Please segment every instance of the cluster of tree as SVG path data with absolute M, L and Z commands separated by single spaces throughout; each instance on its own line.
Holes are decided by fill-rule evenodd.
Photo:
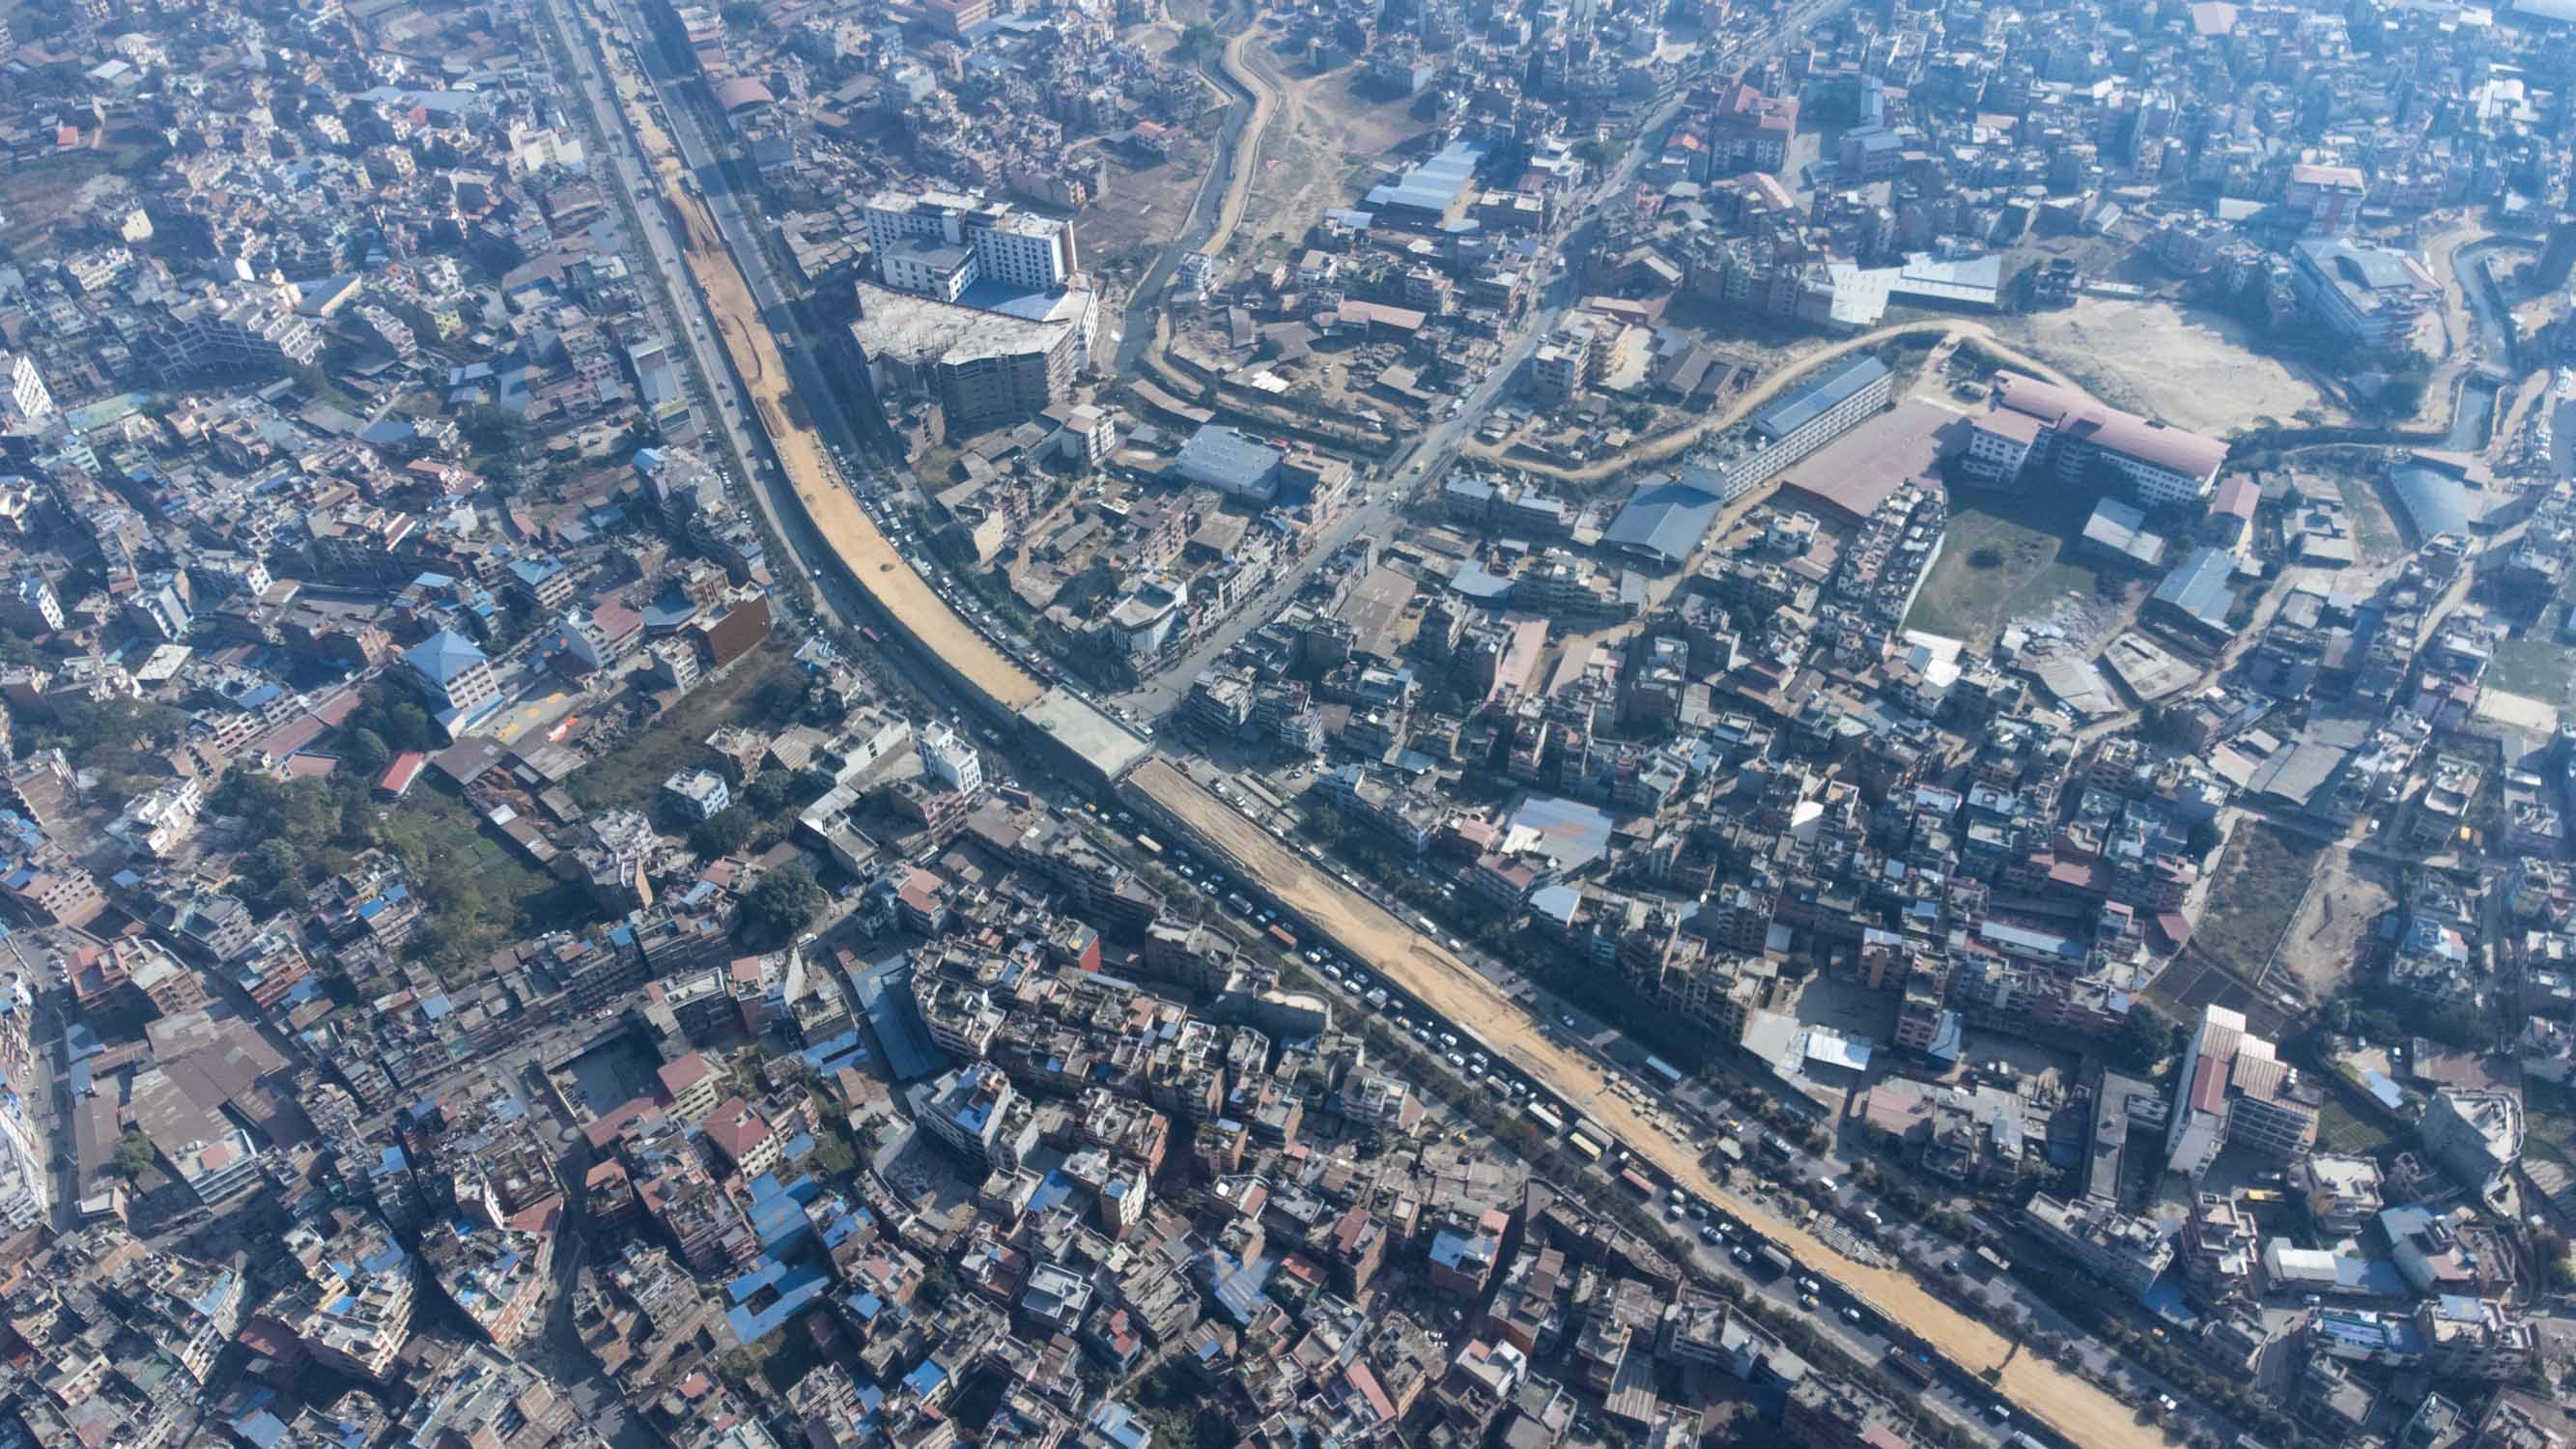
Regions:
M 156 760 L 183 745 L 191 721 L 185 713 L 170 706 L 122 697 L 103 700 L 77 700 L 59 707 L 56 723 L 37 733 L 32 743 L 38 748 L 63 747 L 75 768 L 96 773 L 105 792 L 121 797 L 147 790 L 167 771 Z
M 2326 1004 L 2318 1022 L 2326 1032 L 2380 1042 L 2402 1041 L 2413 1036 L 2422 1036 L 2464 1051 L 2487 1052 L 2496 1046 L 2499 1036 L 2493 1023 L 2474 1006 L 2463 1002 L 2429 1006 L 2420 998 L 2380 980 L 2362 988 L 2357 1001 L 2349 994 L 2338 996 Z
M 359 852 L 377 844 L 378 822 L 364 789 L 308 779 L 288 782 L 242 770 L 231 775 L 208 802 L 214 814 L 242 819 L 255 843 L 242 857 L 232 886 L 260 914 L 291 908 L 302 901 L 308 889 L 351 867 Z
M 828 897 L 807 866 L 796 860 L 769 872 L 744 896 L 739 924 L 746 939 L 775 946 L 791 941 L 826 908 Z
M 692 850 L 710 859 L 734 853 L 749 845 L 764 848 L 784 838 L 796 812 L 822 792 L 816 782 L 805 776 L 781 768 L 764 771 L 746 787 L 741 798 L 692 828 L 686 840 Z
M 2104 1059 L 2115 1069 L 2135 1075 L 2148 1075 L 2181 1049 L 2186 1032 L 2146 1001 L 2134 1001 L 2121 1023 L 2103 1042 Z

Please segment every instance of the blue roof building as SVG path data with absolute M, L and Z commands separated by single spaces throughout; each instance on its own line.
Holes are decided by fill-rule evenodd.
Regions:
M 1230 495 L 1267 502 L 1276 492 L 1285 452 L 1258 441 L 1229 426 L 1212 424 L 1201 427 L 1179 450 L 1176 461 L 1182 476 Z
M 1691 556 L 1721 506 L 1718 500 L 1702 490 L 1677 483 L 1667 483 L 1643 489 L 1628 500 L 1603 536 L 1603 542 L 1660 569 L 1677 568 Z
M 2185 623 L 2223 637 L 2234 633 L 2226 620 L 2237 599 L 2230 584 L 2236 560 L 2224 550 L 2206 547 L 2194 551 L 2181 566 L 2169 573 L 2154 592 L 2149 601 Z

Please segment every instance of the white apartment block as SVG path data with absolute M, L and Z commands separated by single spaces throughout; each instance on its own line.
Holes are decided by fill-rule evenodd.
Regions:
M 934 721 L 919 732 L 917 750 L 924 769 L 951 789 L 970 796 L 979 791 L 984 783 L 979 754 L 971 742 L 944 722 Z
M 2244 1014 L 2212 1005 L 2205 1009 L 2204 1020 L 2184 1058 L 2168 1127 L 2167 1170 L 2197 1181 L 2209 1168 L 2223 1147 L 2234 1143 L 2286 1167 L 2314 1147 L 2324 1094 L 2277 1057 L 2273 1042 L 2250 1034 Z
M 32 359 L 23 353 L 0 352 L 0 368 L 5 368 L 8 393 L 7 421 L 14 429 L 40 423 L 54 416 L 56 406 L 46 382 Z
M 886 192 L 871 201 L 863 212 L 867 233 L 888 287 L 954 301 L 977 281 L 989 280 L 1019 291 L 1051 291 L 1066 287 L 1078 268 L 1071 225 L 967 194 Z

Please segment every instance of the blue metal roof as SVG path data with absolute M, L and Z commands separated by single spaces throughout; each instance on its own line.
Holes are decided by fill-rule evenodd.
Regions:
M 450 630 L 443 630 L 405 652 L 405 661 L 425 677 L 442 686 L 453 681 L 475 665 L 486 662 L 486 656 L 472 641 Z
M 1603 537 L 1604 543 L 1647 555 L 1668 566 L 1686 560 L 1712 522 L 1721 505 L 1703 492 L 1674 482 L 1643 489 L 1626 503 Z
M 2213 631 L 2227 631 L 2226 617 L 2236 601 L 2230 584 L 2236 561 L 2223 550 L 2205 547 L 2194 551 L 2181 566 L 2170 572 L 2154 591 L 2153 600 L 2186 613 Z
M 2410 463 L 2392 470 L 2389 481 L 2419 538 L 2427 539 L 2447 533 L 2465 535 L 2471 530 L 2472 516 L 2469 493 L 2464 480 L 2434 468 Z
M 1758 414 L 1754 423 L 1756 430 L 1774 441 L 1786 436 L 1847 400 L 1877 380 L 1889 376 L 1888 369 L 1876 356 L 1865 354 L 1845 360 L 1810 387 Z

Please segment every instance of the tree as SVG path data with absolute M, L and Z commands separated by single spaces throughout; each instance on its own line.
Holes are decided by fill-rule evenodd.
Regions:
M 2194 857 L 2204 859 L 2224 841 L 2224 833 L 2213 818 L 2205 818 L 2193 822 L 2188 829 L 2186 840 L 2188 850 Z
M 272 836 L 261 840 L 243 858 L 241 874 L 255 895 L 272 898 L 289 884 L 300 880 L 302 865 L 300 854 L 294 845 L 282 838 Z
M 782 769 L 764 770 L 752 781 L 746 793 L 751 808 L 761 816 L 774 816 L 795 803 L 800 792 L 800 781 L 795 773 Z
M 2151 1072 L 2163 1057 L 2171 1038 L 2171 1023 L 2157 1010 L 2143 1001 L 2136 1001 L 2103 1046 L 2105 1058 L 2113 1066 L 2124 1072 Z
M 390 762 L 391 752 L 386 740 L 372 729 L 360 728 L 352 733 L 345 760 L 356 776 L 371 779 L 381 774 Z
M 1191 25 L 1184 29 L 1175 50 L 1185 59 L 1193 59 L 1210 52 L 1217 44 L 1217 36 L 1212 26 L 1202 23 Z
M 828 897 L 803 862 L 792 862 L 765 875 L 744 900 L 743 919 L 755 934 L 774 943 L 792 940 L 824 907 Z
M 129 1128 L 118 1142 L 113 1155 L 112 1170 L 132 1182 L 137 1180 L 157 1162 L 157 1154 L 152 1139 L 139 1128 Z
M 688 842 L 692 850 L 705 857 L 721 857 L 740 849 L 749 839 L 758 820 L 742 804 L 728 806 L 698 824 L 689 834 Z

